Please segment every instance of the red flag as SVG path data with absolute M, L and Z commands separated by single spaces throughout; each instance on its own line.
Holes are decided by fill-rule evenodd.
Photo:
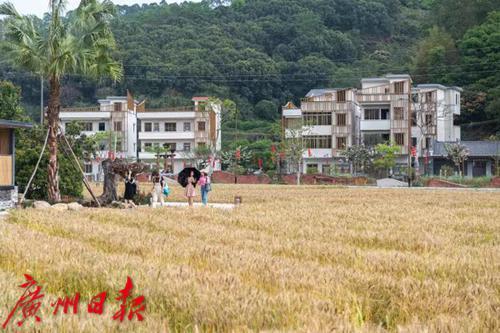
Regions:
M 263 161 L 260 157 L 258 160 L 258 164 L 260 170 L 261 169 L 263 168 Z

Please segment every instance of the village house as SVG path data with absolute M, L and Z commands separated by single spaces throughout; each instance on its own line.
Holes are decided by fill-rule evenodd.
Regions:
M 417 169 L 429 161 L 429 154 L 434 141 L 460 141 L 460 127 L 454 124 L 454 118 L 460 114 L 460 97 L 461 89 L 457 87 L 448 87 L 437 84 L 423 84 L 412 86 L 412 78 L 406 74 L 388 75 L 376 78 L 365 78 L 361 80 L 359 89 L 313 89 L 306 96 L 298 108 L 291 102 L 282 107 L 282 115 L 286 138 L 287 128 L 300 123 L 303 127 L 302 133 L 305 144 L 303 173 L 314 172 L 329 174 L 333 163 L 337 172 L 349 173 L 349 166 L 341 152 L 349 147 L 361 144 L 371 148 L 380 143 L 391 142 L 400 147 L 396 162 L 395 173 L 405 173 L 408 165 L 408 156 L 410 147 L 414 147 L 414 158 L 413 166 Z
M 18 203 L 18 190 L 16 182 L 15 167 L 15 157 L 16 153 L 15 148 L 15 129 L 20 128 L 32 128 L 31 124 L 20 122 L 0 119 L 0 211 L 5 209 L 12 208 Z
M 193 164 L 195 160 L 195 148 L 205 146 L 221 149 L 220 106 L 216 105 L 208 109 L 203 106 L 209 102 L 207 97 L 194 97 L 192 106 L 172 108 L 148 109 L 145 101 L 137 101 L 129 94 L 125 96 L 112 96 L 98 101 L 99 105 L 93 107 L 73 108 L 63 108 L 60 114 L 61 128 L 64 130 L 68 123 L 75 121 L 83 125 L 82 133 L 88 135 L 100 135 L 101 141 L 99 150 L 94 158 L 83 162 L 85 174 L 89 179 L 97 181 L 102 180 L 103 174 L 101 167 L 102 160 L 108 158 L 125 158 L 130 160 L 146 162 L 154 166 L 158 157 L 161 161 L 161 168 L 168 172 L 176 174 L 186 166 Z M 220 163 L 213 161 L 214 169 L 220 169 Z

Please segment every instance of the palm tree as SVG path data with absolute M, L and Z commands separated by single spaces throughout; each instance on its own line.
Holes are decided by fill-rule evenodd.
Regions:
M 110 29 L 109 23 L 115 12 L 114 6 L 110 0 L 81 0 L 77 9 L 64 17 L 66 0 L 49 0 L 50 14 L 48 24 L 41 26 L 37 23 L 35 17 L 20 15 L 12 4 L 7 2 L 0 5 L 0 15 L 6 15 L 8 19 L 5 30 L 6 44 L 7 51 L 13 63 L 22 68 L 48 80 L 49 86 L 49 96 L 47 118 L 49 129 L 48 145 L 49 149 L 48 182 L 48 192 L 49 200 L 55 202 L 60 201 L 60 196 L 58 180 L 58 165 L 57 154 L 58 148 L 57 137 L 59 129 L 60 96 L 61 80 L 66 74 L 80 74 L 95 78 L 105 75 L 116 81 L 121 79 L 123 71 L 121 64 L 113 59 L 113 53 L 116 47 L 113 35 Z

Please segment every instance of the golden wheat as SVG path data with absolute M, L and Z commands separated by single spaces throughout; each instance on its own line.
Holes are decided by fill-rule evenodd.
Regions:
M 29 209 L 13 212 L 7 220 L 0 222 L 0 322 L 4 320 L 20 295 L 23 273 L 32 274 L 43 286 L 46 293 L 40 324 L 26 323 L 43 331 L 134 332 L 201 331 L 213 332 L 272 331 L 327 332 L 333 331 L 472 332 L 492 332 L 500 330 L 500 192 L 427 191 L 360 189 L 326 187 L 246 186 L 215 185 L 209 200 L 217 202 L 232 202 L 235 195 L 243 196 L 243 205 L 235 210 L 165 208 L 154 210 L 147 208 L 131 210 L 91 209 L 79 212 L 38 211 Z M 116 292 L 123 288 L 127 275 L 133 278 L 136 292 L 147 297 L 146 321 L 117 324 L 110 319 L 118 303 L 109 299 L 104 316 L 86 314 L 85 303 L 90 297 L 106 289 L 116 298 Z M 75 292 L 82 293 L 79 315 L 52 316 L 48 301 Z M 170 200 L 184 200 L 182 188 L 174 187 Z

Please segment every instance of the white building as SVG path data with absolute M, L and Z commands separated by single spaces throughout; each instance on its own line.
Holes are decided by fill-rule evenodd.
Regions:
M 315 170 L 320 173 L 329 174 L 333 162 L 338 172 L 349 172 L 347 163 L 342 157 L 341 151 L 350 146 L 360 144 L 371 147 L 384 142 L 391 142 L 401 147 L 397 161 L 400 166 L 407 166 L 409 145 L 416 148 L 418 157 L 422 159 L 428 154 L 433 141 L 453 141 L 460 140 L 460 127 L 454 125 L 454 117 L 460 114 L 460 88 L 433 84 L 423 84 L 413 87 L 411 76 L 404 74 L 362 79 L 360 89 L 314 89 L 309 92 L 299 108 L 290 103 L 284 106 L 282 114 L 286 137 L 288 128 L 294 123 L 302 123 L 304 130 L 302 134 L 307 148 L 304 154 L 303 172 Z M 411 143 L 408 129 L 411 125 Z
M 95 157 L 84 162 L 84 170 L 87 176 L 94 180 L 101 180 L 103 176 L 101 168 L 101 161 L 109 157 L 143 161 L 155 165 L 157 160 L 156 153 L 151 152 L 157 147 L 163 147 L 161 152 L 161 168 L 173 173 L 178 173 L 186 166 L 194 164 L 196 157 L 194 153 L 196 147 L 205 146 L 217 150 L 221 149 L 221 109 L 219 105 L 204 106 L 209 102 L 207 97 L 193 97 L 193 106 L 180 108 L 146 109 L 145 101 L 137 102 L 130 94 L 122 97 L 109 97 L 98 101 L 99 105 L 94 107 L 72 108 L 63 108 L 60 114 L 61 127 L 64 131 L 67 124 L 75 121 L 80 123 L 84 129 L 82 134 L 91 135 L 99 135 L 101 139 L 100 148 Z M 221 168 L 219 163 L 215 161 L 211 164 L 216 169 Z M 163 155 L 169 155 L 168 159 Z

